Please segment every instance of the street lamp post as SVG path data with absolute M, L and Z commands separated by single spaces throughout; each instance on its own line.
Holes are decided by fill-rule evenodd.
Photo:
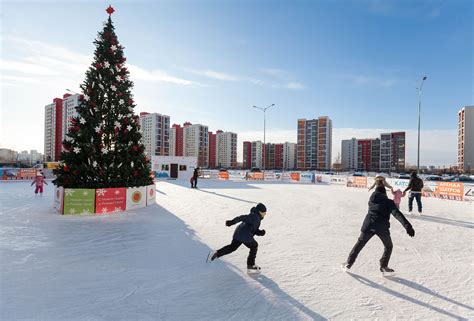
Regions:
M 421 110 L 421 99 L 422 87 L 424 82 L 427 78 L 427 76 L 423 76 L 420 85 L 417 89 L 418 89 L 418 96 L 419 100 L 418 109 L 418 138 L 417 157 L 417 173 L 419 173 L 420 169 L 420 130 Z
M 264 115 L 264 146 L 263 151 L 264 149 L 263 156 L 263 172 L 265 172 L 266 150 L 266 110 L 276 105 L 274 104 L 272 104 L 264 108 L 256 106 L 253 106 L 253 108 L 259 109 L 263 111 Z

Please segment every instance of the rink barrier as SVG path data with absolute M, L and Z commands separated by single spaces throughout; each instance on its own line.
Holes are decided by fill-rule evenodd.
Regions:
M 358 176 L 334 175 L 322 174 L 316 172 L 302 171 L 274 172 L 276 171 L 254 172 L 237 171 L 230 170 L 226 171 L 212 170 L 206 170 L 202 178 L 223 180 L 238 181 L 246 180 L 251 181 L 286 182 L 303 184 L 342 185 L 353 188 L 364 188 L 366 189 L 372 185 L 374 181 L 374 177 Z M 424 180 L 424 187 L 422 192 L 424 197 L 433 197 L 447 200 L 466 201 L 474 201 L 474 184 L 468 184 L 460 182 L 451 182 L 429 181 Z M 402 191 L 408 186 L 409 180 L 405 179 L 386 178 L 387 181 L 395 190 L 399 189 Z
M 137 209 L 152 205 L 156 203 L 156 194 L 155 185 L 137 187 L 123 188 L 78 189 L 58 187 L 55 188 L 55 192 L 54 207 L 59 214 L 68 215 L 101 215 L 126 211 Z

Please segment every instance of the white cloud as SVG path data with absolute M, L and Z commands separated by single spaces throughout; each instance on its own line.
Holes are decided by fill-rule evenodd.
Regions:
M 421 130 L 420 141 L 420 165 L 432 165 L 439 166 L 455 164 L 457 159 L 457 132 L 454 128 L 453 130 Z M 405 131 L 407 143 L 406 152 L 407 163 L 416 164 L 417 156 L 417 130 L 389 129 L 368 129 L 346 128 L 333 128 L 333 144 L 332 149 L 333 159 L 335 160 L 341 150 L 341 142 L 343 139 L 358 138 L 379 138 L 381 133 L 390 132 Z M 296 128 L 292 130 L 267 129 L 266 134 L 266 141 L 270 143 L 296 142 Z M 254 141 L 259 140 L 263 141 L 263 131 L 258 131 L 242 132 L 238 133 L 238 160 L 242 161 L 242 149 L 243 141 Z
M 163 71 L 159 70 L 151 70 L 149 71 L 135 65 L 128 64 L 128 66 L 132 80 L 138 80 L 154 82 L 165 82 L 179 85 L 183 85 L 187 86 L 192 85 L 199 85 L 196 82 L 178 77 L 172 76 Z
M 298 82 L 291 82 L 286 85 L 286 88 L 296 90 L 300 90 L 305 88 L 306 87 L 302 84 Z
M 226 81 L 240 81 L 239 77 L 222 72 L 211 70 L 198 70 L 185 68 L 184 70 L 191 73 L 203 76 L 214 79 Z

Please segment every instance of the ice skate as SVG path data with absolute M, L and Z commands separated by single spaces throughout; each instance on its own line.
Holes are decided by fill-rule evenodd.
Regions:
M 381 267 L 380 270 L 381 271 L 383 276 L 393 276 L 395 273 L 396 272 L 392 269 L 387 267 Z
M 210 263 L 216 259 L 217 257 L 217 252 L 212 250 L 211 250 L 208 255 L 206 261 L 206 263 Z
M 260 267 L 256 265 L 251 265 L 253 266 L 247 266 L 247 273 L 250 274 L 257 274 L 261 273 L 261 267 Z
M 351 267 L 351 265 L 347 263 L 342 263 L 341 266 L 340 265 L 342 271 L 347 272 Z

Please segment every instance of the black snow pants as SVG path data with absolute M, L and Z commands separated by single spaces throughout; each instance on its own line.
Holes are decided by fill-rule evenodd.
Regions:
M 393 247 L 389 229 L 385 231 L 371 232 L 373 231 L 365 232 L 361 232 L 361 233 L 356 243 L 352 249 L 347 260 L 347 263 L 352 266 L 356 259 L 359 253 L 370 239 L 375 235 L 376 235 L 380 238 L 384 245 L 384 251 L 381 259 L 380 260 L 380 267 L 387 267 L 389 262 Z
M 258 244 L 254 239 L 252 242 L 248 243 L 244 243 L 237 240 L 233 239 L 230 245 L 225 246 L 216 252 L 218 258 L 219 257 L 220 257 L 231 253 L 238 249 L 243 243 L 247 248 L 249 248 L 250 249 L 248 258 L 247 259 L 247 266 L 251 266 L 255 265 L 255 261 L 258 248 Z

